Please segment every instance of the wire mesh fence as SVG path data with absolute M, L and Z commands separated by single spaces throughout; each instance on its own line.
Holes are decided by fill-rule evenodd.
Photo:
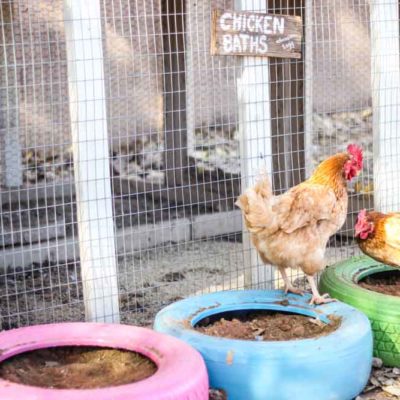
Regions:
M 330 242 L 326 257 L 329 263 L 357 253 L 352 237 L 355 216 L 360 208 L 372 208 L 377 205 L 400 209 L 399 178 L 400 136 L 394 132 L 398 126 L 399 20 L 396 0 L 211 0 L 200 2 L 189 0 L 97 0 L 87 7 L 74 0 L 1 0 L 0 121 L 1 125 L 0 302 L 2 328 L 69 320 L 90 318 L 148 325 L 160 307 L 186 296 L 215 290 L 281 286 L 277 276 L 254 257 L 235 201 L 241 189 L 259 173 L 258 166 L 268 166 L 276 194 L 302 181 L 323 158 L 343 149 L 350 141 L 362 144 L 365 154 L 364 172 L 350 188 L 349 216 L 344 227 Z M 304 34 L 301 59 L 259 58 L 210 55 L 211 11 L 216 8 L 258 11 L 302 17 Z M 300 271 L 293 271 L 292 279 L 303 286 Z M 242 79 L 249 70 L 257 75 L 256 81 Z M 376 187 L 387 177 L 377 196 Z

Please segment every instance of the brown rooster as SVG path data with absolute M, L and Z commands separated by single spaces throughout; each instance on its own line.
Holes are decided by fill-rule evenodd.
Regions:
M 359 212 L 357 221 L 355 227 L 355 233 L 356 239 L 360 248 L 365 254 L 378 261 L 391 266 L 400 268 L 400 213 L 392 213 L 386 214 L 374 211 L 368 212 L 364 209 Z
M 301 290 L 294 288 L 287 277 L 285 269 L 300 267 L 306 275 L 312 290 L 311 304 L 322 304 L 333 300 L 320 295 L 314 280 L 314 275 L 323 269 L 326 264 L 324 258 L 327 243 L 330 237 L 338 231 L 345 222 L 348 204 L 347 183 L 361 171 L 363 158 L 361 148 L 355 145 L 349 145 L 346 152 L 337 154 L 325 160 L 318 166 L 310 178 L 279 196 L 273 196 L 270 183 L 268 177 L 262 177 L 253 187 L 249 188 L 238 198 L 236 205 L 243 211 L 245 223 L 251 235 L 252 241 L 258 252 L 263 262 L 275 265 L 279 270 L 285 283 L 285 292 L 303 294 Z

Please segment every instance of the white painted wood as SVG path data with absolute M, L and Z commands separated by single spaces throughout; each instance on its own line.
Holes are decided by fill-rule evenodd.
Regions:
M 80 256 L 86 312 L 86 319 L 90 321 L 119 322 L 119 313 L 115 239 L 112 209 L 112 198 L 109 165 L 109 151 L 104 80 L 101 17 L 99 0 L 86 1 L 76 0 L 64 0 L 64 11 L 67 46 L 70 112 L 73 144 L 74 168 L 76 190 Z
M 241 140 L 242 180 L 242 190 L 247 187 L 253 185 L 260 172 L 265 171 L 272 180 L 272 141 L 271 118 L 269 58 L 260 57 L 243 57 L 243 66 L 241 75 L 238 79 L 239 113 L 239 128 Z M 257 288 L 273 288 L 274 276 L 274 268 L 269 265 L 264 265 L 251 243 L 247 230 L 243 229 L 243 244 L 246 256 L 246 262 L 245 286 Z M 266 12 L 266 0 L 236 0 L 236 8 L 241 11 L 255 11 Z
M 399 9 L 398 0 L 371 0 L 370 11 L 371 35 L 371 56 L 373 119 L 374 141 L 374 208 L 383 212 L 400 210 L 400 95 L 400 63 L 399 40 Z
M 23 177 L 22 158 L 20 140 L 19 123 L 17 77 L 16 59 L 15 46 L 10 47 L 6 39 L 6 30 L 11 30 L 11 37 L 14 37 L 11 8 L 13 4 L 3 4 L 0 8 L 2 22 L 0 33 L 1 37 L 0 64 L 4 67 L 0 77 L 0 109 L 2 110 L 0 114 L 0 144 L 1 172 L 3 176 L 3 183 L 6 188 L 15 188 L 20 187 L 23 183 Z M 11 64 L 15 68 L 10 68 Z
M 312 159 L 312 146 L 313 124 L 313 92 L 312 88 L 313 84 L 313 7 L 314 0 L 306 0 L 305 3 L 305 83 L 304 81 L 305 89 L 304 107 L 305 113 L 304 117 L 305 129 L 305 171 L 307 179 L 310 176 L 313 170 Z

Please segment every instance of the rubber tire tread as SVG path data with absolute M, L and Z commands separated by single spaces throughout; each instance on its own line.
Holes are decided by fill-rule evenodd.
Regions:
M 367 315 L 371 323 L 374 339 L 374 356 L 382 359 L 384 365 L 391 366 L 400 367 L 400 298 L 395 296 L 387 295 L 369 290 L 362 287 L 357 284 L 358 281 L 368 275 L 379 272 L 395 270 L 394 268 L 387 266 L 376 261 L 369 257 L 363 255 L 346 260 L 333 265 L 325 270 L 320 279 L 319 288 L 322 293 L 328 293 L 333 297 L 350 305 L 358 309 Z

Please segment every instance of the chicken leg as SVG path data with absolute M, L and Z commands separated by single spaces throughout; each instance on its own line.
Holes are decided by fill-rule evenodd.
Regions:
M 318 305 L 333 302 L 337 300 L 330 298 L 328 294 L 320 295 L 315 283 L 314 277 L 312 276 L 306 275 L 307 279 L 311 287 L 312 293 L 312 298 L 309 304 L 311 305 L 315 304 Z
M 300 289 L 293 287 L 288 277 L 284 268 L 279 268 L 279 270 L 281 274 L 285 284 L 285 288 L 284 290 L 286 295 L 289 292 L 295 294 L 303 295 L 304 293 L 304 291 Z

